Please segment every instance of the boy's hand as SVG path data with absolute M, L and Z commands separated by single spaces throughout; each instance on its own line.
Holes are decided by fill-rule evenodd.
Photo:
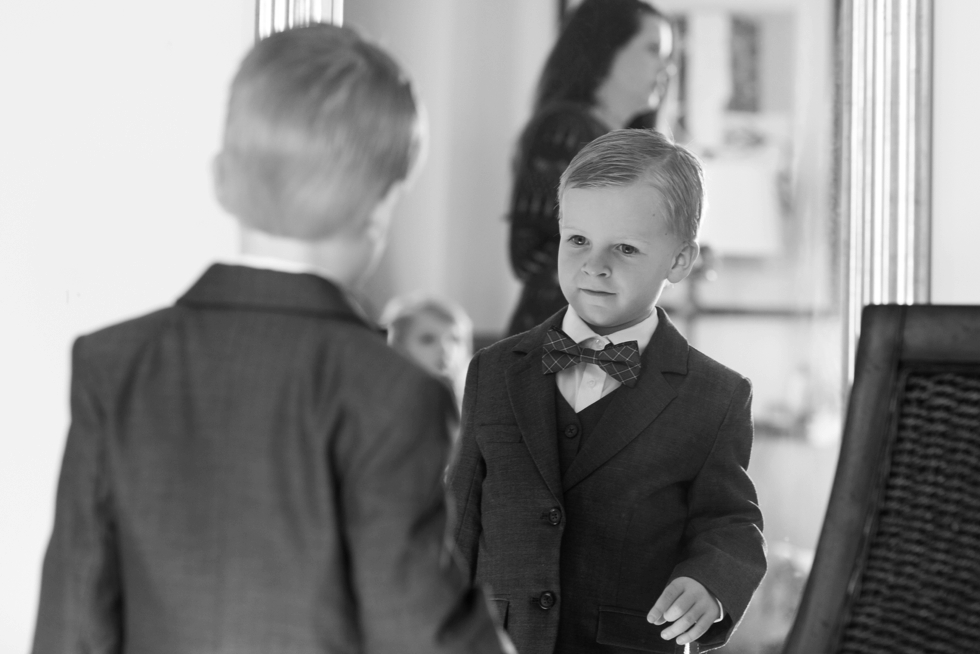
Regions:
M 704 634 L 720 615 L 718 602 L 700 583 L 690 577 L 677 577 L 666 587 L 647 616 L 647 621 L 658 626 L 668 621 L 674 623 L 662 632 L 661 637 L 666 640 L 676 639 L 677 645 L 684 645 L 692 642 Z

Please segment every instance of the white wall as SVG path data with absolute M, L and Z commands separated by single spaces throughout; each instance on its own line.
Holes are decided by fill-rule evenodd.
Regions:
M 980 3 L 975 0 L 935 0 L 932 205 L 932 303 L 980 304 L 980 257 L 977 253 L 980 246 L 980 204 L 975 193 L 980 175 L 980 87 L 972 68 L 980 57 L 980 41 L 975 33 L 980 21 Z
M 51 526 L 55 486 L 68 420 L 68 362 L 70 343 L 78 334 L 172 301 L 212 258 L 232 252 L 235 244 L 233 223 L 212 202 L 209 163 L 218 143 L 228 81 L 251 38 L 253 9 L 247 0 L 175 0 L 155 2 L 49 0 L 45 2 L 5 2 L 0 13 L 5 29 L 0 48 L 3 101 L 0 105 L 0 297 L 3 303 L 0 346 L 0 652 L 26 652 L 32 632 L 42 557 Z

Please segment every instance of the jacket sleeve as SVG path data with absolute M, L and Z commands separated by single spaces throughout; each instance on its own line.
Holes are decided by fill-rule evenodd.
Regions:
M 449 473 L 449 488 L 455 514 L 455 521 L 453 529 L 455 545 L 471 581 L 475 578 L 480 536 L 482 531 L 481 505 L 482 497 L 482 484 L 486 473 L 485 464 L 475 439 L 475 417 L 478 392 L 479 352 L 471 361 L 467 375 L 463 403 L 462 422 L 458 453 Z
M 725 642 L 742 617 L 753 594 L 761 582 L 766 570 L 766 547 L 762 531 L 763 521 L 755 489 L 747 471 L 750 457 L 753 435 L 751 412 L 751 385 L 747 379 L 742 379 L 734 390 L 712 448 L 689 490 L 689 517 L 686 535 L 686 555 L 681 563 L 675 567 L 671 578 L 686 576 L 700 581 L 722 604 L 726 618 L 711 627 L 698 641 L 702 648 L 717 647 Z
M 449 440 L 447 422 L 452 413 L 452 400 L 445 388 L 434 379 L 417 375 L 396 375 L 386 388 L 387 404 L 357 432 L 339 470 L 346 542 L 351 562 L 351 583 L 360 614 L 366 652 L 502 652 L 507 646 L 506 636 L 497 629 L 483 593 L 469 584 L 447 546 L 447 511 L 442 481 Z
M 74 653 L 108 654 L 122 651 L 122 610 L 118 551 L 108 473 L 106 469 L 105 416 L 97 398 L 96 377 L 85 356 L 85 339 L 80 337 L 74 344 L 72 358 L 71 399 L 71 423 L 67 438 L 57 490 L 54 525 L 43 565 L 39 608 L 33 646 L 33 654 Z

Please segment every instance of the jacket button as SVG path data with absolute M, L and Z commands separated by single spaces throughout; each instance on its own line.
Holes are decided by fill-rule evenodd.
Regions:
M 573 424 L 567 425 L 564 430 L 564 433 L 567 438 L 574 438 L 578 435 L 579 431 L 578 425 Z
M 549 512 L 548 516 L 549 522 L 553 525 L 559 525 L 561 521 L 562 514 L 560 508 L 552 508 Z
M 553 607 L 556 602 L 556 598 L 555 594 L 550 591 L 545 591 L 540 595 L 539 600 L 539 605 L 542 609 L 547 610 Z

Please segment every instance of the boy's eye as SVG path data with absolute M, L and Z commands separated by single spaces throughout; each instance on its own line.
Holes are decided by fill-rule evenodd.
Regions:
M 585 237 L 578 235 L 573 235 L 568 238 L 569 242 L 574 245 L 585 245 L 587 241 L 586 241 Z
M 640 251 L 635 247 L 628 244 L 622 244 L 618 247 L 620 247 L 620 251 L 627 255 L 637 254 Z

